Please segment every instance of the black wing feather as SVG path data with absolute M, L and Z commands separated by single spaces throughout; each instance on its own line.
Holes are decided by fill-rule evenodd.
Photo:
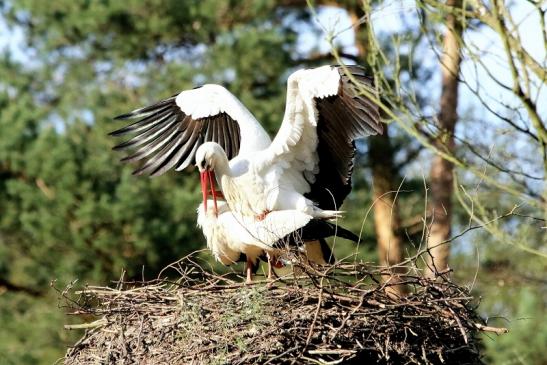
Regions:
M 166 107 L 157 113 L 148 116 L 143 118 L 142 119 L 116 131 L 109 133 L 109 135 L 114 136 L 119 136 L 124 135 L 130 133 L 135 133 L 148 128 L 151 124 L 156 125 L 162 121 L 166 117 L 170 116 L 170 111 L 168 107 Z
M 211 127 L 212 121 L 209 119 L 211 118 L 205 118 L 203 121 L 203 126 L 205 131 L 204 136 L 204 140 L 205 142 L 209 142 L 214 141 L 213 136 L 213 128 Z
M 125 163 L 130 162 L 141 160 L 147 156 L 152 154 L 163 147 L 174 139 L 180 136 L 181 132 L 175 129 L 169 133 L 166 133 L 166 137 L 161 139 L 156 140 L 147 145 L 141 147 L 132 154 L 121 159 L 121 161 Z
M 153 158 L 152 158 L 141 168 L 139 172 L 134 173 L 138 175 L 146 174 L 152 176 L 158 176 L 162 174 L 178 162 L 187 158 L 186 153 L 190 152 L 196 141 L 199 138 L 202 124 L 194 124 L 189 127 L 184 135 L 174 143 L 168 145 Z
M 382 133 L 383 129 L 380 120 L 379 109 L 375 102 L 359 91 L 362 87 L 374 95 L 372 80 L 366 76 L 365 72 L 360 66 L 347 66 L 347 71 L 342 67 L 337 67 L 340 77 L 340 83 L 338 93 L 332 96 L 315 99 L 318 112 L 318 121 L 317 125 L 318 143 L 317 151 L 319 159 L 319 171 L 316 175 L 310 191 L 305 195 L 323 209 L 339 209 L 345 199 L 351 190 L 351 180 L 356 150 L 354 140 L 359 138 Z M 348 72 L 358 84 L 350 79 Z
M 176 118 L 172 116 L 168 119 L 163 119 L 135 136 L 125 142 L 119 144 L 114 147 L 114 150 L 124 150 L 130 148 L 134 148 L 144 144 L 152 143 L 158 136 L 163 135 L 173 128 L 173 124 L 176 120 Z
M 225 149 L 228 159 L 232 159 L 239 153 L 240 145 L 240 130 L 238 122 L 224 112 L 204 118 L 195 119 L 184 113 L 176 103 L 176 95 L 156 103 L 113 118 L 117 120 L 139 119 L 136 121 L 109 134 L 115 137 L 130 136 L 129 139 L 115 146 L 113 150 L 127 150 L 128 154 L 120 160 L 125 163 L 139 161 L 143 161 L 142 165 L 133 172 L 133 174 L 142 175 L 159 176 L 174 167 L 178 170 L 182 170 L 194 162 L 196 149 L 205 141 L 217 142 Z
M 334 236 L 346 239 L 358 243 L 360 238 L 352 232 L 340 226 L 328 221 L 314 218 L 309 221 L 306 225 L 289 234 L 275 243 L 273 247 L 276 248 L 281 248 L 289 246 L 300 246 L 305 242 L 319 240 Z
M 225 129 L 227 130 L 223 130 L 224 148 L 227 154 L 232 153 L 232 144 L 233 140 L 235 137 L 232 133 L 230 128 Z

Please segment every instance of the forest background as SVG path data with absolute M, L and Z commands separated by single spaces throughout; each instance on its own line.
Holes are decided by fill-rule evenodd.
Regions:
M 287 75 L 296 69 L 340 62 L 365 65 L 379 87 L 387 134 L 359 142 L 353 192 L 342 209 L 348 212 L 341 224 L 361 234 L 363 241 L 358 247 L 337 240 L 334 249 L 338 258 L 356 253 L 359 259 L 389 265 L 428 247 L 434 258 L 422 263 L 427 276 L 451 267 L 453 280 L 470 287 L 488 324 L 510 328 L 510 333 L 501 337 L 483 336 L 486 362 L 500 364 L 545 364 L 547 284 L 546 177 L 547 163 L 546 2 L 527 0 L 510 2 L 498 0 L 397 1 L 201 0 L 56 0 L 0 0 L 0 364 L 51 364 L 82 334 L 62 329 L 69 321 L 52 286 L 108 284 L 126 270 L 126 278 L 153 278 L 165 265 L 206 244 L 194 221 L 200 196 L 196 169 L 152 179 L 131 176 L 131 167 L 123 166 L 111 148 L 116 142 L 106 134 L 120 127 L 112 117 L 203 83 L 220 83 L 236 94 L 273 135 L 283 116 Z M 213 264 L 209 252 L 202 255 Z

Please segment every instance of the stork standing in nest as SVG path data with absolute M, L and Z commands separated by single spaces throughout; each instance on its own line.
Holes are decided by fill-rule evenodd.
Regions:
M 200 172 L 203 200 L 198 210 L 198 221 L 216 258 L 226 265 L 245 257 L 248 282 L 261 254 L 268 253 L 271 273 L 276 247 L 290 233 L 302 229 L 303 236 L 321 240 L 312 249 L 320 252 L 324 261 L 329 261 L 325 254 L 332 255 L 320 234 L 308 233 L 307 226 L 313 225 L 322 235 L 332 235 L 332 224 L 326 220 L 340 217 L 339 207 L 350 191 L 355 151 L 355 139 L 382 132 L 378 108 L 373 100 L 376 94 L 362 68 L 355 66 L 324 66 L 319 68 L 297 71 L 289 76 L 285 114 L 279 131 L 272 141 L 261 125 L 239 100 L 222 86 L 210 84 L 180 93 L 157 103 L 117 117 L 116 119 L 139 118 L 136 122 L 110 134 L 115 136 L 132 135 L 129 140 L 116 146 L 115 150 L 132 150 L 122 162 L 145 161 L 133 174 L 157 176 L 171 169 L 182 170 L 195 161 Z

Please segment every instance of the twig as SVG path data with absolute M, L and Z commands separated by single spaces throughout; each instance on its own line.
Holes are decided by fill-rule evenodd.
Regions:
M 474 323 L 475 327 L 479 330 L 483 332 L 490 332 L 498 334 L 498 335 L 507 333 L 510 331 L 506 328 L 500 327 L 496 327 L 486 326 L 479 323 Z

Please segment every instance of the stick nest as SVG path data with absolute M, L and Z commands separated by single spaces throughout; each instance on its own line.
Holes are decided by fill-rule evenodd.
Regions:
M 113 287 L 88 286 L 77 292 L 71 286 L 60 293 L 71 314 L 82 316 L 88 323 L 64 326 L 69 329 L 86 329 L 84 336 L 66 353 L 65 364 L 349 364 L 353 363 L 416 364 L 481 364 L 477 335 L 479 331 L 504 332 L 483 325 L 476 314 L 469 291 L 451 282 L 442 275 L 435 281 L 411 274 L 413 269 L 382 282 L 392 272 L 364 264 L 340 264 L 327 268 L 312 267 L 303 262 L 294 266 L 299 275 L 279 279 L 269 284 L 259 282 L 247 286 L 232 274 L 218 275 L 203 269 L 191 255 L 169 267 L 176 270 L 176 280 L 160 279 L 149 282 L 124 282 L 123 278 Z M 394 295 L 390 286 L 405 284 L 409 294 L 401 297 Z

